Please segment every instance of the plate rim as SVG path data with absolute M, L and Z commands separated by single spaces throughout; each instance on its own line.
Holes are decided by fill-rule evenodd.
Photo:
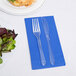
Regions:
M 28 12 L 24 12 L 23 14 L 23 12 L 19 13 L 18 12 L 14 13 L 16 12 L 12 12 L 8 10 L 7 10 L 4 8 L 0 6 L 0 11 L 1 11 L 8 14 L 15 15 L 25 15 L 29 14 L 29 13 L 34 11 L 39 8 L 44 4 L 45 0 L 42 0 L 41 4 L 37 7 Z

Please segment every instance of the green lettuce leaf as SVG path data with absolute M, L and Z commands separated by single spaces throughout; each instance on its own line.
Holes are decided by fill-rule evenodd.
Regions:
M 6 40 L 7 39 L 2 40 L 6 42 L 5 43 L 2 47 L 2 52 L 9 52 L 15 48 L 15 45 L 16 41 L 14 40 L 13 39 L 12 37 L 8 39 Z
M 4 63 L 3 62 L 3 61 L 0 57 L 0 64 Z
M 10 1 L 14 2 L 16 0 L 7 0 Z

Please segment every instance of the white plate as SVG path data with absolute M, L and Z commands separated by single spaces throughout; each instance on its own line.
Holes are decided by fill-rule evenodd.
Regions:
M 45 0 L 38 0 L 30 6 L 28 7 L 16 7 L 12 5 L 7 1 L 9 0 L 0 0 L 0 10 L 10 14 L 17 15 L 24 15 L 38 8 L 43 4 Z

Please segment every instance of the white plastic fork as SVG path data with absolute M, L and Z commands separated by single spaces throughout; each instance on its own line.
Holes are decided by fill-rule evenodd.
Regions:
M 40 35 L 41 33 L 39 23 L 38 18 L 34 18 L 36 19 L 32 19 L 32 23 L 33 33 L 36 37 L 38 42 L 38 45 L 40 53 L 41 62 L 44 67 L 46 63 L 46 62 L 42 48 L 41 44 Z

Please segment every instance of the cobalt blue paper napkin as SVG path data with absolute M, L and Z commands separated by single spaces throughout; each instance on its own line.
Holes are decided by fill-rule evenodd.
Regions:
M 42 66 L 40 56 L 39 50 L 36 37 L 34 36 L 32 28 L 32 19 L 34 18 L 25 18 L 25 22 L 27 34 L 29 46 L 30 51 L 31 61 L 32 68 L 33 70 L 38 69 L 49 68 L 53 67 L 64 66 L 65 64 L 64 56 L 63 55 L 62 50 L 59 39 L 56 27 L 55 21 L 53 16 L 48 16 L 43 18 L 46 18 L 47 22 L 48 20 L 48 24 L 50 31 L 49 29 L 50 33 L 50 40 L 51 48 L 54 56 L 55 64 L 56 65 L 51 65 L 49 59 L 50 61 L 49 56 L 48 46 L 47 42 L 43 27 L 42 20 L 41 22 L 41 17 L 35 17 L 39 19 L 39 23 L 41 31 L 41 36 L 40 36 L 42 47 L 45 57 L 46 61 L 46 65 L 44 66 Z

